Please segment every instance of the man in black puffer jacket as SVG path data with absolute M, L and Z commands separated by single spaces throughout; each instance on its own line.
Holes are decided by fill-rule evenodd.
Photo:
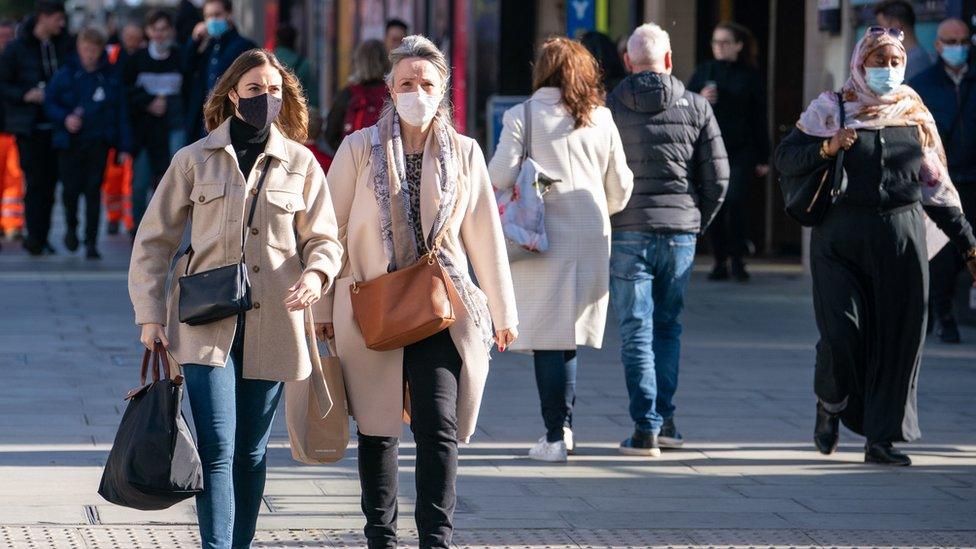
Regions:
M 681 81 L 671 75 L 672 65 L 669 35 L 658 26 L 650 23 L 637 28 L 628 41 L 625 61 L 633 74 L 620 83 L 606 99 L 618 127 L 629 166 L 634 175 L 634 193 L 625 209 L 611 217 L 612 237 L 610 294 L 623 340 L 621 353 L 630 399 L 630 413 L 635 425 L 634 434 L 620 444 L 621 454 L 659 456 L 661 447 L 679 447 L 684 441 L 675 426 L 673 398 L 677 382 L 681 327 L 679 319 L 694 257 L 697 235 L 707 227 L 721 206 L 728 185 L 729 165 L 720 131 L 708 101 L 696 94 L 686 91 Z

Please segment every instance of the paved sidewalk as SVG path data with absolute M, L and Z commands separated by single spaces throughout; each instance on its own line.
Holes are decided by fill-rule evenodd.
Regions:
M 863 465 L 860 439 L 845 431 L 838 454 L 826 458 L 813 451 L 812 349 L 815 337 L 807 280 L 783 268 L 763 270 L 747 285 L 709 283 L 697 272 L 689 291 L 677 420 L 688 441 L 685 449 L 665 452 L 659 460 L 623 457 L 614 448 L 630 431 L 616 329 L 607 330 L 607 349 L 582 351 L 575 429 L 580 448 L 568 465 L 538 464 L 523 455 L 543 431 L 529 356 L 495 354 L 478 434 L 461 452 L 456 545 L 478 547 L 819 546 L 976 547 L 976 413 L 971 404 L 976 387 L 976 330 L 965 329 L 963 346 L 928 345 L 920 378 L 921 442 L 906 446 L 916 465 L 898 470 Z M 0 547 L 196 547 L 192 500 L 163 512 L 140 512 L 112 506 L 96 495 L 97 482 L 124 405 L 121 396 L 135 384 L 140 353 L 125 284 L 127 239 L 121 236 L 103 245 L 106 261 L 94 265 L 79 257 L 27 258 L 6 243 L 0 257 L 0 400 Z M 355 448 L 336 466 L 300 466 L 290 459 L 285 431 L 279 417 L 270 452 L 271 469 L 255 547 L 361 547 Z M 409 535 L 412 512 L 414 449 L 405 441 L 401 455 L 401 528 Z

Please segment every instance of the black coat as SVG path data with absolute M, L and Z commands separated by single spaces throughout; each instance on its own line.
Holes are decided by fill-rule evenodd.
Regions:
M 857 130 L 858 137 L 853 146 L 845 153 L 844 168 L 848 179 L 847 188 L 839 203 L 859 207 L 871 212 L 887 212 L 919 202 L 922 198 L 920 179 L 922 149 L 917 126 L 893 126 L 874 130 Z M 814 137 L 795 129 L 779 145 L 775 153 L 776 168 L 785 176 L 807 176 L 828 161 L 820 157 L 820 148 L 824 138 Z M 976 238 L 959 207 L 924 206 L 926 213 L 961 251 L 976 247 Z
M 685 90 L 683 83 L 671 75 L 643 72 L 626 77 L 608 96 L 607 104 L 618 127 L 628 165 L 634 175 L 633 194 L 625 209 L 611 217 L 612 230 L 698 233 L 704 230 L 714 217 L 723 201 L 729 178 L 729 163 L 719 128 L 708 102 L 700 96 Z
M 713 60 L 700 65 L 695 71 L 687 86 L 690 91 L 700 93 L 707 81 L 714 81 L 718 90 L 718 99 L 713 109 L 720 128 L 727 151 L 732 159 L 742 156 L 758 164 L 767 163 L 769 156 L 769 145 L 766 103 L 762 80 L 759 71 L 740 62 L 717 61 Z
M 74 50 L 72 38 L 65 32 L 51 39 L 53 59 L 49 57 L 47 64 L 42 58 L 41 43 L 33 34 L 35 19 L 30 17 L 18 31 L 18 37 L 8 45 L 0 58 L 0 95 L 3 99 L 5 119 L 4 131 L 11 134 L 26 135 L 32 132 L 38 125 L 47 123 L 42 104 L 33 104 L 24 102 L 23 95 L 43 81 L 46 85 L 60 66 L 66 64 L 68 57 Z
M 184 120 L 186 131 L 186 142 L 191 143 L 205 136 L 207 132 L 204 127 L 203 110 L 207 96 L 221 76 L 241 53 L 256 47 L 255 43 L 239 34 L 236 27 L 232 27 L 217 39 L 212 39 L 203 52 L 198 51 L 201 43 L 192 40 L 184 46 L 183 57 Z

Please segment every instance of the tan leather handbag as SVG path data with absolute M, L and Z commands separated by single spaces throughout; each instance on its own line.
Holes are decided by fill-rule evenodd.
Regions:
M 451 326 L 456 320 L 455 309 L 461 302 L 452 280 L 437 258 L 436 253 L 450 225 L 448 220 L 434 241 L 430 251 L 409 267 L 386 274 L 366 282 L 355 282 L 350 286 L 353 315 L 360 329 L 367 348 L 377 351 L 387 351 L 401 348 L 429 337 Z

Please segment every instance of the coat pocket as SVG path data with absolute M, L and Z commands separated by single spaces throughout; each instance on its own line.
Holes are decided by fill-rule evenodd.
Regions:
M 266 193 L 267 199 L 267 236 L 269 245 L 278 249 L 290 251 L 296 249 L 296 238 L 294 222 L 295 213 L 306 210 L 306 206 L 302 194 L 288 190 L 278 189 L 268 189 Z
M 224 222 L 224 217 L 226 205 L 224 198 L 226 190 L 224 183 L 201 183 L 193 186 L 190 197 L 193 202 L 192 214 L 191 243 L 195 249 L 200 249 L 201 245 L 212 240 L 219 234 Z

